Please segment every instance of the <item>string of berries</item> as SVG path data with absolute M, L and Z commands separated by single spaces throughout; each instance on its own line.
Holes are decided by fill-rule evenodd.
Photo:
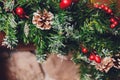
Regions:
M 95 61 L 97 63 L 101 63 L 101 57 L 98 55 L 96 55 L 96 51 L 94 51 L 90 53 L 89 60 L 91 61 Z
M 96 50 L 94 50 L 90 53 L 89 58 L 90 61 L 95 61 L 97 63 L 101 63 L 101 57 L 99 55 L 95 55 L 97 54 Z M 85 54 L 89 53 L 88 52 L 88 49 L 85 47 L 81 47 L 81 52 Z
M 95 2 L 94 7 L 102 10 L 111 15 L 113 15 L 113 13 L 112 9 L 111 9 L 107 6 L 103 4 L 99 5 L 100 4 L 96 3 Z
M 100 9 L 104 11 L 111 16 L 110 21 L 111 25 L 110 23 L 110 28 L 112 29 L 116 27 L 119 23 L 117 18 L 112 16 L 114 16 L 112 9 L 111 9 L 107 6 L 103 4 L 99 5 L 100 4 L 96 3 L 94 4 L 94 8 Z
M 110 22 L 111 22 L 110 28 L 114 28 L 118 25 L 118 21 L 115 17 L 111 17 L 113 18 L 110 18 Z

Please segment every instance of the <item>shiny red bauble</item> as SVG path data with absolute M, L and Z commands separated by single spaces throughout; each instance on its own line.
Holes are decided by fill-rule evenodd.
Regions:
M 65 9 L 71 6 L 72 2 L 72 0 L 61 0 L 60 5 L 59 5 L 61 9 Z
M 90 54 L 89 59 L 90 60 L 95 60 L 95 54 Z
M 21 7 L 17 7 L 15 10 L 16 14 L 20 16 L 25 14 L 24 9 Z
M 115 18 L 110 18 L 110 22 L 114 23 L 116 20 Z
M 115 24 L 111 24 L 110 27 L 111 29 L 112 27 L 112 29 L 116 27 L 116 25 Z
M 106 5 L 103 9 L 107 12 L 109 8 L 108 8 Z
M 105 5 L 103 3 L 100 7 L 102 8 L 100 9 L 104 9 L 105 7 Z
M 118 21 L 116 21 L 112 24 L 115 24 L 117 26 L 118 25 Z
M 96 55 L 95 58 L 95 62 L 97 63 L 101 63 L 101 59 L 100 56 Z
M 112 12 L 112 9 L 108 9 L 106 12 L 109 14 L 113 13 Z
M 82 53 L 88 53 L 88 49 L 83 47 L 82 49 Z

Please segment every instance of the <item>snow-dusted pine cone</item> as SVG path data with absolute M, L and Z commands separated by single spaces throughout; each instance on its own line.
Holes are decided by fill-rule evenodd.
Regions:
M 42 30 L 49 30 L 51 28 L 53 17 L 54 19 L 54 15 L 50 12 L 48 12 L 45 8 L 43 12 L 39 11 L 33 13 L 33 16 L 32 23 L 36 25 L 36 27 L 41 29 Z
M 118 69 L 120 69 L 120 54 L 118 54 L 112 57 L 113 59 L 114 67 Z

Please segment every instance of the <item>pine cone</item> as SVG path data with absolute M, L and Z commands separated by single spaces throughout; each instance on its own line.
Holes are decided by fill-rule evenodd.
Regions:
M 53 17 L 54 17 L 52 13 L 47 11 L 48 10 L 43 9 L 45 10 L 42 12 L 38 11 L 34 13 L 33 14 L 33 18 L 32 23 L 36 25 L 36 27 L 41 29 L 42 30 L 49 30 L 51 27 Z
M 106 57 L 103 59 L 102 60 L 100 64 L 97 64 L 95 65 L 96 69 L 97 69 L 103 72 L 107 72 L 106 73 L 114 66 L 113 61 L 111 57 Z
M 115 68 L 120 69 L 120 54 L 118 54 L 112 57 L 114 65 Z

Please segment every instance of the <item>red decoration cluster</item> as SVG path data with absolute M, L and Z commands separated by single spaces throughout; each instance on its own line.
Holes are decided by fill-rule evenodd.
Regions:
M 23 8 L 22 7 L 18 7 L 15 9 L 15 13 L 21 18 L 24 18 L 25 16 L 25 12 Z
M 97 63 L 101 63 L 101 57 L 98 55 L 96 55 L 97 53 L 95 50 L 91 52 L 89 58 L 89 60 L 94 61 Z M 88 53 L 88 49 L 85 47 L 81 47 L 81 49 L 82 53 L 87 54 Z
M 71 6 L 73 2 L 74 3 L 78 3 L 80 1 L 78 0 L 61 0 L 60 4 L 59 5 L 61 9 L 65 9 Z
M 118 25 L 118 21 L 115 17 L 111 17 L 113 18 L 110 18 L 110 22 L 111 22 L 110 28 L 114 28 Z
M 113 13 L 112 9 L 111 9 L 107 6 L 103 4 L 99 5 L 98 3 L 95 3 L 94 6 L 96 8 L 103 10 L 107 13 L 111 15 L 113 15 Z
M 111 21 L 110 27 L 111 29 L 115 28 L 118 24 L 119 22 L 118 21 L 120 20 L 115 17 L 113 17 L 114 15 L 112 9 L 111 9 L 107 6 L 103 5 L 105 4 L 98 5 L 100 4 L 96 3 L 95 2 L 94 7 L 102 10 L 106 12 L 108 14 L 113 16 L 110 18 L 110 23 Z
M 89 57 L 89 60 L 93 61 L 93 60 L 97 63 L 101 63 L 101 57 L 100 56 L 95 54 L 95 53 L 92 52 Z
M 87 52 L 88 54 L 88 49 L 84 47 L 82 47 L 82 52 L 86 54 Z

